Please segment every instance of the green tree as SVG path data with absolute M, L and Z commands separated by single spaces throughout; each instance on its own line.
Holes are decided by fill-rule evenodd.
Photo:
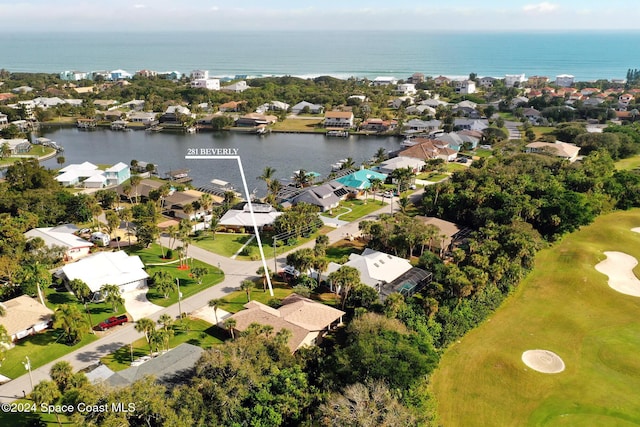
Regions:
M 217 312 L 218 307 L 222 304 L 223 300 L 221 299 L 212 299 L 208 301 L 208 306 L 212 308 L 213 308 L 214 312 L 215 321 L 217 326 L 219 323 Z
M 344 308 L 350 291 L 360 283 L 360 272 L 356 268 L 348 266 L 342 266 L 337 270 L 329 274 L 328 280 L 332 283 L 336 290 L 336 293 L 341 295 L 342 304 L 341 305 L 344 310 Z
M 61 397 L 61 393 L 56 385 L 53 381 L 42 381 L 36 385 L 31 393 L 30 397 L 36 405 L 37 407 L 41 407 L 42 405 L 47 406 L 54 403 Z M 58 411 L 54 411 L 58 424 L 62 425 L 60 421 L 60 415 Z
M 223 325 L 229 332 L 233 340 L 234 339 L 235 339 L 234 331 L 235 325 L 236 327 L 237 322 L 235 319 L 231 318 L 227 318 L 223 323 Z
M 50 376 L 53 381 L 57 386 L 61 394 L 64 393 L 71 384 L 73 379 L 73 369 L 71 365 L 68 361 L 59 361 L 52 366 L 50 370 Z
M 163 294 L 163 298 L 167 299 L 169 297 L 169 293 L 174 290 L 175 286 L 175 279 L 168 271 L 164 270 L 158 270 L 153 276 L 154 287 L 158 290 L 157 291 Z
M 155 331 L 155 322 L 148 318 L 142 318 L 137 321 L 135 326 L 135 330 L 144 334 L 146 340 L 149 346 L 150 355 L 152 354 L 153 350 L 152 336 Z
M 103 296 L 105 303 L 111 305 L 114 313 L 117 312 L 118 305 L 124 305 L 124 300 L 121 294 L 120 288 L 116 285 L 112 284 L 104 284 L 100 289 L 100 294 Z
M 78 309 L 77 306 L 68 304 L 62 304 L 54 311 L 53 323 L 53 327 L 62 329 L 64 338 L 68 344 L 74 344 L 80 341 L 84 335 L 91 328 L 86 319 Z
M 255 286 L 254 282 L 248 279 L 246 279 L 242 281 L 240 285 L 240 289 L 245 291 L 247 298 L 247 302 L 251 301 L 250 300 L 251 295 L 251 291 L 254 287 Z
M 107 223 L 107 230 L 111 238 L 113 239 L 116 232 L 120 225 L 120 218 L 116 212 L 109 210 L 111 211 L 107 211 L 105 215 Z M 117 247 L 119 251 L 120 248 L 120 239 L 116 237 Z
M 198 284 L 199 285 L 201 285 L 204 277 L 209 273 L 208 269 L 204 267 L 196 267 L 191 270 L 191 274 Z

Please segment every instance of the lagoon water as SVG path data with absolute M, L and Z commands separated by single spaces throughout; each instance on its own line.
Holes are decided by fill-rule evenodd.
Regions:
M 559 74 L 572 74 L 579 80 L 625 78 L 628 68 L 640 68 L 640 31 L 520 32 L 337 31 L 329 32 L 308 31 L 288 32 L 205 32 L 137 33 L 133 32 L 87 33 L 42 33 L 26 31 L 18 33 L 0 33 L 2 44 L 0 67 L 13 72 L 37 72 L 56 73 L 66 70 L 90 71 L 124 69 L 132 73 L 142 69 L 161 71 L 177 70 L 186 74 L 195 69 L 209 70 L 214 76 L 257 75 L 332 76 L 346 78 L 351 76 L 373 78 L 382 75 L 405 79 L 416 71 L 431 75 L 463 76 L 473 72 L 481 76 L 502 76 L 513 73 L 553 77 Z
M 371 158 L 380 146 L 391 152 L 400 148 L 401 139 L 393 137 L 353 136 L 346 138 L 334 138 L 311 134 L 287 134 L 273 133 L 265 136 L 228 132 L 203 133 L 191 134 L 137 131 L 115 131 L 107 130 L 81 131 L 75 128 L 48 129 L 42 134 L 64 147 L 65 164 L 88 161 L 95 164 L 113 164 L 120 161 L 128 164 L 133 159 L 157 164 L 161 175 L 171 170 L 188 168 L 195 186 L 207 185 L 214 178 L 231 182 L 236 189 L 241 190 L 242 184 L 237 162 L 230 160 L 185 160 L 188 148 L 237 148 L 245 171 L 249 192 L 257 188 L 259 196 L 264 195 L 266 188 L 263 182 L 256 179 L 267 165 L 277 169 L 275 177 L 284 182 L 289 180 L 295 170 L 301 169 L 318 172 L 325 178 L 331 171 L 331 165 L 341 159 L 351 156 L 358 165 Z M 60 168 L 55 159 L 50 159 L 42 164 L 53 169 Z

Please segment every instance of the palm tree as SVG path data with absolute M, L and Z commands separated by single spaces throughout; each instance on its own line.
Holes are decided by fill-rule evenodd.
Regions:
M 205 214 L 209 212 L 211 208 L 213 203 L 213 199 L 211 195 L 207 193 L 203 193 L 200 198 L 199 201 L 201 207 L 205 213 Z
M 406 211 L 410 203 L 408 196 L 404 195 L 400 197 L 398 202 L 399 202 L 400 209 L 402 214 L 406 213 Z
M 134 191 L 136 204 L 138 201 L 138 187 L 142 180 L 142 178 L 138 175 L 131 175 L 130 179 L 130 183 Z
M 303 169 L 301 169 L 295 173 L 293 177 L 293 181 L 296 185 L 297 187 L 302 188 L 303 188 L 309 185 L 310 181 L 310 179 L 307 171 Z
M 131 209 L 129 208 L 125 208 L 120 211 L 118 215 L 119 215 L 120 219 L 125 222 L 125 225 L 127 230 L 128 242 L 129 246 L 131 246 L 131 222 L 133 218 L 133 214 Z
M 88 307 L 88 303 L 93 294 L 93 293 L 89 287 L 85 282 L 80 279 L 74 279 L 69 282 L 69 286 L 71 290 L 84 306 L 88 316 L 90 325 L 94 325 L 93 324 L 90 311 Z
M 33 388 L 30 396 L 34 403 L 39 407 L 44 405 L 45 407 L 51 404 L 56 401 L 61 397 L 61 393 L 56 385 L 53 381 L 42 381 Z M 61 425 L 58 411 L 54 411 L 57 420 L 59 425 Z
M 370 189 L 373 194 L 374 200 L 375 203 L 375 198 L 376 192 L 380 190 L 381 189 L 383 185 L 383 181 L 379 178 L 375 178 L 370 181 Z
M 57 164 L 61 166 L 65 163 L 66 160 L 64 156 L 57 156 L 56 159 Z
M 250 280 L 246 279 L 241 282 L 240 289 L 245 291 L 245 292 L 247 296 L 247 300 L 249 303 L 250 299 L 251 290 L 254 286 L 254 282 Z
M 117 285 L 111 284 L 104 284 L 100 289 L 100 293 L 103 295 L 105 303 L 110 304 L 114 313 L 117 312 L 117 306 L 124 304 L 124 300 L 120 293 L 120 289 Z
M 164 312 L 158 319 L 158 324 L 162 325 L 163 329 L 167 330 L 171 328 L 172 327 L 174 322 L 172 317 Z
M 385 148 L 381 147 L 380 148 L 379 147 L 374 155 L 376 165 L 377 164 L 379 164 L 386 160 L 387 156 L 387 152 Z
M 213 308 L 214 312 L 215 321 L 217 326 L 219 322 L 217 315 L 217 310 L 219 306 L 223 301 L 222 299 L 212 299 L 208 301 L 208 306 Z
M 141 318 L 136 322 L 135 329 L 136 331 L 141 332 L 145 335 L 145 338 L 149 346 L 150 354 L 151 356 L 152 350 L 152 344 L 151 339 L 152 335 L 155 330 L 155 322 L 148 318 Z
M 121 221 L 117 213 L 111 210 L 110 210 L 105 213 L 107 224 L 107 230 L 111 238 L 113 238 L 116 231 L 119 227 Z M 118 250 L 120 249 L 119 239 L 116 235 L 116 239 Z
M 271 270 L 267 267 L 266 271 L 264 267 L 265 266 L 261 266 L 257 269 L 256 273 L 262 277 L 263 288 L 263 292 L 266 292 L 267 284 L 267 276 L 271 275 Z
M 263 174 L 256 178 L 263 181 L 266 183 L 267 187 L 269 187 L 272 180 L 275 174 L 276 170 L 275 168 L 269 166 L 265 166 L 262 173 Z
M 53 381 L 57 386 L 59 391 L 63 393 L 71 383 L 73 375 L 73 369 L 70 363 L 66 361 L 59 361 L 52 366 L 50 370 L 50 376 Z
M 314 270 L 316 270 L 318 277 L 317 275 L 317 279 L 318 287 L 319 287 L 321 283 L 321 276 L 323 272 L 327 270 L 329 264 L 329 260 L 325 257 L 320 257 L 316 256 L 313 261 L 312 263 Z
M 89 326 L 86 319 L 78 309 L 76 305 L 62 304 L 55 310 L 53 323 L 54 327 L 63 329 L 63 336 L 65 336 L 68 344 L 72 344 L 76 343 L 82 339 L 84 333 L 89 331 Z
M 223 326 L 227 329 L 228 329 L 233 340 L 234 339 L 235 339 L 234 333 L 234 329 L 237 323 L 235 319 L 231 318 L 228 318 L 224 321 Z
M 204 277 L 206 275 L 209 273 L 208 269 L 204 267 L 196 267 L 192 269 L 191 274 L 193 278 L 197 281 L 198 285 L 201 285 Z
M 153 277 L 154 281 L 154 285 L 158 291 L 162 293 L 164 298 L 167 299 L 174 286 L 174 279 L 168 271 L 164 270 L 160 270 L 155 273 Z
M 343 170 L 350 169 L 354 168 L 355 164 L 355 162 L 352 157 L 347 157 L 343 163 L 342 164 L 340 168 L 341 169 Z

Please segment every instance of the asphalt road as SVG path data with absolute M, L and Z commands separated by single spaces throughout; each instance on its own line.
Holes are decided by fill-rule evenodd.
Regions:
M 49 374 L 50 369 L 56 362 L 64 360 L 69 362 L 76 371 L 97 363 L 100 358 L 144 336 L 134 329 L 134 323 L 128 323 L 114 328 L 98 340 L 62 357 L 39 368 L 32 370 L 31 375 L 32 381 L 27 373 L 0 386 L 0 402 L 10 402 L 23 397 L 24 393 L 28 394 L 32 388 L 31 381 L 34 385 L 41 381 L 50 379 Z M 239 261 L 215 254 L 192 245 L 188 249 L 189 256 L 214 266 L 220 267 L 225 273 L 224 281 L 199 293 L 181 301 L 181 309 L 183 313 L 189 313 L 207 305 L 210 299 L 221 298 L 239 289 L 240 283 L 247 278 L 256 277 L 256 270 L 262 265 L 262 261 Z M 398 210 L 397 196 L 391 205 L 387 205 L 359 220 L 349 223 L 327 233 L 330 243 L 334 243 L 350 235 L 354 236 L 359 234 L 358 226 L 360 221 L 375 219 L 381 213 L 391 213 L 392 209 Z M 272 269 L 277 266 L 277 270 L 282 269 L 285 264 L 286 254 L 279 255 L 276 260 L 269 254 L 268 242 L 263 242 L 268 267 Z M 179 316 L 179 308 L 178 303 L 154 313 L 148 317 L 155 321 L 162 315 L 166 313 L 175 318 Z M 313 247 L 316 242 L 310 241 L 296 248 Z M 168 246 L 168 238 L 162 237 L 164 245 Z M 419 196 L 421 189 L 412 196 L 412 200 Z M 383 199 L 388 203 L 391 199 Z

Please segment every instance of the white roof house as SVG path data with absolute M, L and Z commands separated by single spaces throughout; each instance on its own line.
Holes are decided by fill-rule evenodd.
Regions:
M 242 210 L 236 210 L 232 209 L 226 212 L 220 220 L 218 225 L 230 227 L 253 227 L 253 223 L 247 203 Z M 257 226 L 260 228 L 273 223 L 282 213 L 277 211 L 272 206 L 263 204 L 257 204 L 253 203 L 252 205 Z
M 533 142 L 526 145 L 526 151 L 530 153 L 549 153 L 562 158 L 569 160 L 569 162 L 573 162 L 577 160 L 578 154 L 581 148 L 573 144 L 567 143 L 560 141 L 556 141 L 555 143 L 541 142 Z
M 83 259 L 75 263 L 62 267 L 62 271 L 69 281 L 76 279 L 82 280 L 88 285 L 92 292 L 98 292 L 103 285 L 108 284 L 114 284 L 120 287 L 121 292 L 146 286 L 146 280 L 149 276 L 144 269 L 144 265 L 138 256 L 129 256 L 125 251 L 117 251 L 115 252 L 100 252 Z
M 75 259 L 88 254 L 90 249 L 94 244 L 73 234 L 74 231 L 77 231 L 77 227 L 66 224 L 55 227 L 34 228 L 24 233 L 25 238 L 29 239 L 38 237 L 42 239 L 47 247 L 51 248 L 56 246 L 65 248 L 65 256 L 67 260 Z
M 388 254 L 367 248 L 361 255 L 355 254 L 350 254 L 348 262 L 343 265 L 354 267 L 360 272 L 361 282 L 378 290 L 378 285 L 382 283 L 389 283 L 409 270 L 413 267 L 408 260 Z M 329 274 L 339 269 L 342 265 L 331 262 L 328 267 L 326 274 Z
M 413 173 L 420 171 L 426 164 L 423 160 L 415 158 L 403 157 L 396 157 L 391 159 L 390 159 L 383 162 L 378 166 L 377 170 L 382 173 L 387 174 L 391 174 L 394 170 L 399 169 L 405 169 L 409 167 L 415 172 Z

